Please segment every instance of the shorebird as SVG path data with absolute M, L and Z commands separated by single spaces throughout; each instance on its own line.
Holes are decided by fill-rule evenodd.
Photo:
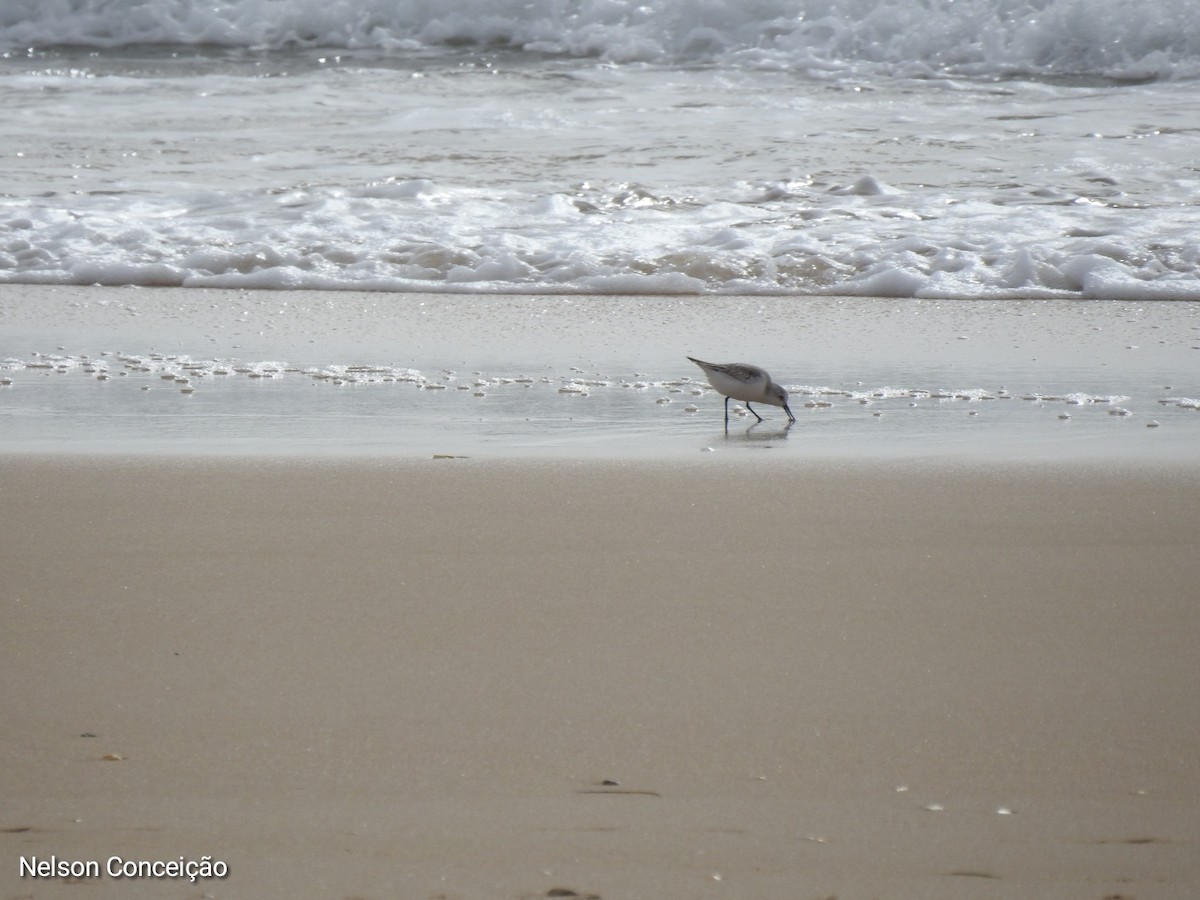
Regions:
M 731 398 L 745 402 L 747 408 L 759 422 L 764 421 L 749 404 L 753 401 L 782 407 L 789 417 L 789 425 L 797 420 L 789 408 L 787 391 L 773 381 L 768 373 L 760 367 L 742 363 L 718 364 L 703 361 L 689 356 L 689 360 L 698 365 L 705 373 L 711 386 L 725 396 L 725 424 L 728 429 L 728 403 Z

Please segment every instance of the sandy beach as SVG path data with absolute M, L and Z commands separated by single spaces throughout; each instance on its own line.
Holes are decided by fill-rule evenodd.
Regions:
M 998 306 L 990 323 L 1004 339 L 983 341 L 953 307 L 902 304 L 857 329 L 858 305 L 815 304 L 786 327 L 763 331 L 742 305 L 649 298 L 611 318 L 574 300 L 519 328 L 531 302 L 488 298 L 494 317 L 450 335 L 413 305 L 389 312 L 384 297 L 324 298 L 365 312 L 328 314 L 289 295 L 108 290 L 5 288 L 2 356 L 22 359 L 4 390 L 0 469 L 0 722 L 0 897 L 656 898 L 1186 900 L 1200 894 L 1200 780 L 1196 577 L 1200 466 L 1156 440 L 1190 434 L 1189 410 L 1144 427 L 1160 393 L 1193 391 L 1192 307 Z M 98 381 L 81 366 L 26 367 L 48 355 L 185 354 L 248 358 L 383 361 L 435 370 L 455 348 L 466 367 L 517 372 L 539 356 L 554 369 L 637 365 L 666 385 L 674 377 L 666 333 L 698 321 L 689 351 L 724 338 L 737 356 L 783 357 L 807 326 L 812 350 L 791 371 L 870 370 L 878 379 L 996 385 L 1034 376 L 1113 395 L 1131 385 L 1128 418 L 1052 402 L 899 399 L 880 419 L 853 400 L 806 412 L 788 436 L 732 435 L 649 397 L 628 413 L 616 384 L 574 399 L 547 388 L 528 412 L 456 414 L 446 392 L 388 383 L 350 394 L 305 376 L 198 384 L 193 400 L 216 397 L 196 434 L 140 401 L 190 403 L 154 371 Z M 352 419 L 324 398 L 373 397 L 362 421 L 413 402 L 382 434 L 418 436 L 344 453 L 367 430 L 355 425 L 334 445 L 277 435 L 265 443 L 249 414 L 265 396 L 315 432 Z M 198 863 L 225 865 L 226 877 L 120 876 L 123 863 Z M 579 433 L 527 452 L 521 442 L 553 422 L 558 402 L 573 404 Z M 100 397 L 125 422 L 111 428 L 71 413 Z M 279 327 L 226 334 L 282 300 Z M 1016 348 L 1025 315 L 1046 323 Z M 1074 329 L 1079 339 L 1053 359 L 1046 351 Z M 645 317 L 634 338 L 618 339 L 631 314 Z M 489 321 L 510 329 L 511 345 L 497 345 Z M 718 397 L 697 398 L 702 414 L 720 415 Z M 178 436 L 142 442 L 138 428 Z M 989 429 L 962 439 L 961 421 Z
M 1200 46 L 1195 3 L 1106 0 L 827 2 L 492 0 L 225 0 L 58 0 L 0 5 L 0 625 L 0 900 L 1197 900 L 1200 896 L 1200 262 L 1196 109 Z M 730 404 L 691 359 L 762 367 L 778 407 L 745 393 Z
M 224 860 L 225 880 L 92 878 L 88 896 L 267 897 L 660 897 L 1189 898 L 1200 886 L 1196 849 L 1199 778 L 1194 556 L 1200 524 L 1195 470 L 787 466 L 483 462 L 460 460 L 350 462 L 7 459 L 3 481 L 3 794 L 4 897 L 74 897 L 71 879 L 18 877 L 19 859 Z

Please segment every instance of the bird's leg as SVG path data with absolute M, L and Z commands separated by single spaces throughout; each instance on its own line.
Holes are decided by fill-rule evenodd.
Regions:
M 747 400 L 746 405 L 747 409 L 755 416 L 758 422 L 762 422 L 763 421 L 762 417 L 758 415 L 756 411 L 754 411 Z
M 728 434 L 729 418 L 728 404 L 730 398 L 726 395 L 725 402 L 725 430 Z

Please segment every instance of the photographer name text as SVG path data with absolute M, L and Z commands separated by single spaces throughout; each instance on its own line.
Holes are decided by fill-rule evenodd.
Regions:
M 225 879 L 228 874 L 228 865 L 223 861 L 204 856 L 197 860 L 182 856 L 165 860 L 135 860 L 112 856 L 102 862 L 98 860 L 64 859 L 52 854 L 48 857 L 20 857 L 19 874 L 21 878 L 100 878 L 106 876 L 113 879 L 185 879 L 193 883 L 208 879 Z

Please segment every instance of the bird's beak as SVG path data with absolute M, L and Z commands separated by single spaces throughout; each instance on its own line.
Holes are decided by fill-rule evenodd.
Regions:
M 796 419 L 789 407 L 788 404 L 784 403 L 783 407 L 789 418 L 789 423 L 795 423 Z

